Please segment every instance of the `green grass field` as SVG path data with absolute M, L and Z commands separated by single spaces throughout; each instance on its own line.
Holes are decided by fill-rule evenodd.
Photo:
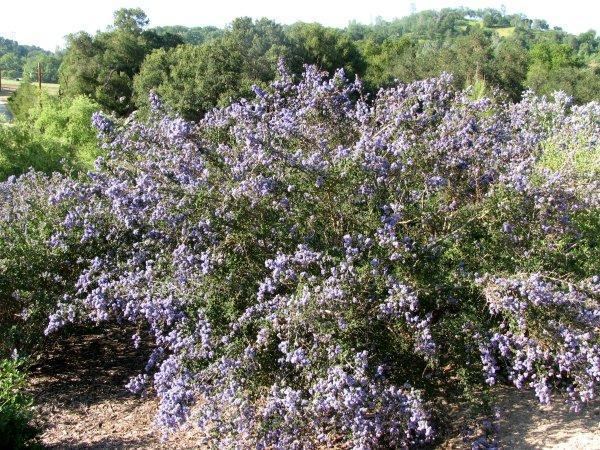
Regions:
M 458 26 L 460 30 L 465 31 L 467 26 L 484 28 L 487 30 L 491 30 L 496 32 L 499 36 L 504 38 L 509 37 L 514 33 L 515 27 L 497 27 L 499 28 L 493 27 L 491 28 L 483 26 L 483 20 L 466 20 L 467 25 Z
M 504 37 L 508 37 L 512 35 L 514 33 L 515 27 L 504 27 L 502 28 L 493 28 L 498 34 L 499 36 Z
M 2 89 L 3 93 L 7 91 L 11 92 L 16 90 L 23 81 L 12 80 L 14 79 L 6 79 L 2 78 Z M 53 95 L 57 95 L 59 90 L 59 84 L 53 83 L 42 83 L 42 88 L 50 94 Z M 33 84 L 38 84 L 34 82 Z

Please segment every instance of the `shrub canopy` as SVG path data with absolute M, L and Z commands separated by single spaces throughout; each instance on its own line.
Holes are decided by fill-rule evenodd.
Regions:
M 517 105 L 487 98 L 472 101 L 470 93 L 454 89 L 449 75 L 382 90 L 370 102 L 363 97 L 360 82 L 349 82 L 340 70 L 331 79 L 309 66 L 297 84 L 281 66 L 278 79 L 266 90 L 255 88 L 255 98 L 212 111 L 197 125 L 170 114 L 152 94 L 149 122 L 129 121 L 122 123 L 97 113 L 93 119 L 105 143 L 106 157 L 97 161 L 97 170 L 76 181 L 58 178 L 37 180 L 48 192 L 51 209 L 60 216 L 47 245 L 66 258 L 78 255 L 66 276 L 58 264 L 47 269 L 64 280 L 58 308 L 50 317 L 47 334 L 72 321 L 129 321 L 148 331 L 157 345 L 142 373 L 128 384 L 134 392 L 153 386 L 161 400 L 158 421 L 166 429 L 176 428 L 194 416 L 212 444 L 231 447 L 242 443 L 260 448 L 306 448 L 344 443 L 359 448 L 412 446 L 434 440 L 440 398 L 464 398 L 500 380 L 534 388 L 541 402 L 548 402 L 554 389 L 568 392 L 574 407 L 597 396 L 600 377 L 599 312 L 599 192 L 597 168 L 600 104 L 571 107 L 567 97 L 558 93 L 553 100 L 528 95 Z M 1 185 L 9 204 L 24 193 L 15 187 L 32 181 L 26 177 Z M 5 208 L 1 220 L 15 228 L 22 219 Z M 195 401 L 203 406 L 192 414 Z

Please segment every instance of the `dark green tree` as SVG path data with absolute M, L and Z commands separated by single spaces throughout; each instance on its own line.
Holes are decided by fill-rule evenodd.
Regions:
M 363 75 L 366 68 L 365 62 L 356 45 L 347 35 L 336 29 L 325 27 L 316 23 L 297 23 L 288 28 L 287 33 L 292 43 L 297 58 L 304 64 L 314 64 L 330 73 L 339 68 L 344 68 L 348 77 Z
M 135 102 L 144 112 L 148 107 L 148 93 L 154 89 L 171 108 L 188 119 L 197 120 L 208 110 L 218 105 L 222 105 L 233 99 L 251 95 L 252 84 L 263 85 L 274 79 L 279 58 L 294 61 L 295 56 L 291 46 L 281 26 L 267 19 L 255 21 L 249 18 L 238 18 L 230 25 L 222 36 L 211 40 L 199 46 L 186 45 L 172 49 L 155 51 L 147 57 L 134 81 Z
M 161 35 L 145 29 L 149 20 L 141 9 L 122 9 L 115 12 L 114 26 L 105 32 L 101 32 L 93 36 L 83 32 L 69 36 L 67 50 L 60 68 L 60 80 L 62 92 L 68 96 L 87 95 L 93 98 L 105 109 L 123 115 L 130 113 L 135 107 L 132 99 L 133 89 L 133 76 L 138 73 L 146 55 L 156 48 L 172 47 L 181 43 L 181 39 L 171 34 Z
M 22 75 L 22 71 L 23 63 L 22 58 L 13 52 L 9 52 L 4 54 L 0 56 L 0 67 L 3 72 L 3 77 L 8 78 L 20 78 Z

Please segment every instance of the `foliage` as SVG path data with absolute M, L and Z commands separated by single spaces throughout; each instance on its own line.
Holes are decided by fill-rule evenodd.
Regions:
M 6 180 L 9 176 L 22 174 L 32 168 L 46 172 L 52 172 L 60 169 L 62 160 L 69 155 L 68 149 L 56 142 L 43 140 L 34 132 L 21 127 L 8 127 L 2 126 L 0 129 L 0 180 Z
M 417 42 L 406 36 L 396 39 L 386 39 L 380 46 L 371 39 L 362 41 L 360 49 L 364 57 L 368 62 L 365 75 L 365 82 L 374 89 L 379 86 L 389 86 L 398 81 L 407 82 L 423 74 L 417 72 L 424 66 L 416 62 L 421 55 L 417 55 L 418 50 L 418 46 Z
M 161 400 L 157 420 L 167 433 L 193 419 L 205 432 L 208 447 L 304 448 L 324 447 L 401 448 L 433 443 L 450 405 L 461 402 L 484 408 L 492 400 L 489 386 L 499 382 L 532 389 L 544 404 L 557 392 L 567 393 L 574 409 L 596 398 L 600 389 L 600 161 L 600 121 L 598 55 L 600 40 L 593 31 L 574 37 L 543 22 L 492 10 L 449 9 L 419 13 L 403 19 L 336 30 L 312 23 L 284 27 L 266 19 L 237 18 L 226 30 L 147 29 L 148 18 L 139 8 L 116 11 L 114 27 L 95 35 L 72 35 L 60 71 L 64 98 L 49 98 L 25 83 L 10 100 L 17 124 L 0 128 L 0 250 L 0 353 L 5 356 L 12 348 L 33 349 L 42 339 L 72 322 L 130 321 L 154 338 L 155 347 L 144 370 L 127 385 L 136 393 L 153 388 Z M 95 133 L 104 140 L 101 153 Z
M 8 102 L 12 113 L 16 119 L 24 123 L 30 119 L 30 111 L 39 105 L 40 99 L 40 94 L 37 88 L 30 83 L 26 82 L 20 84 L 18 89 L 9 97 Z
M 106 110 L 124 115 L 133 111 L 132 95 L 133 77 L 139 70 L 146 55 L 156 48 L 171 47 L 182 42 L 178 37 L 171 35 L 159 35 L 143 28 L 149 23 L 146 15 L 140 9 L 122 9 L 115 12 L 114 27 L 108 31 L 96 33 L 95 37 L 83 32 L 68 36 L 68 47 L 60 68 L 60 82 L 63 93 L 68 96 L 86 95 L 95 100 Z
M 57 56 L 41 52 L 34 53 L 30 53 L 24 62 L 22 71 L 24 80 L 37 81 L 37 76 L 38 64 L 40 64 L 42 75 L 42 82 L 51 83 L 57 83 L 59 78 L 59 67 L 62 60 Z
M 338 444 L 374 448 L 412 446 L 434 440 L 437 415 L 446 413 L 440 400 L 480 402 L 486 385 L 502 380 L 533 388 L 544 403 L 554 390 L 569 392 L 574 408 L 598 395 L 600 344 L 596 333 L 599 319 L 599 185 L 592 165 L 570 165 L 548 154 L 550 147 L 563 151 L 562 142 L 579 142 L 577 153 L 597 152 L 599 104 L 571 107 L 567 97 L 559 94 L 551 101 L 528 94 L 518 105 L 487 98 L 471 99 L 469 93 L 454 89 L 450 75 L 381 90 L 371 104 L 364 101 L 360 83 L 349 83 L 340 70 L 331 79 L 309 66 L 297 85 L 284 69 L 268 89 L 254 88 L 256 98 L 211 111 L 197 126 L 167 112 L 154 94 L 148 121 L 117 122 L 98 113 L 92 118 L 110 150 L 95 172 L 77 181 L 55 178 L 46 192 L 61 224 L 53 222 L 48 251 L 57 258 L 45 277 L 62 276 L 51 295 L 60 301 L 45 330 L 50 334 L 70 322 L 130 321 L 149 331 L 157 344 L 143 372 L 128 385 L 137 392 L 153 386 L 161 400 L 157 422 L 170 430 L 189 420 L 194 402 L 202 402 L 197 418 L 209 445 L 305 448 Z M 18 194 L 33 190 L 20 184 L 41 183 L 31 175 L 3 188 Z
M 0 56 L 0 67 L 2 70 L 2 76 L 5 78 L 18 78 L 22 76 L 22 59 L 13 53 L 6 53 Z
M 600 81 L 600 76 L 593 66 L 600 47 L 600 40 L 593 31 L 575 36 L 517 15 L 510 15 L 494 10 L 445 9 L 440 11 L 426 11 L 389 22 L 378 20 L 372 25 L 351 24 L 342 31 L 317 24 L 298 23 L 284 27 L 265 19 L 253 22 L 250 18 L 239 18 L 224 30 L 169 27 L 159 29 L 161 33 L 170 30 L 193 44 L 182 48 L 158 50 L 146 58 L 134 83 L 134 102 L 145 116 L 149 110 L 147 95 L 151 90 L 157 92 L 168 106 L 188 120 L 198 120 L 210 109 L 250 95 L 250 87 L 254 84 L 264 86 L 274 78 L 277 58 L 284 56 L 293 74 L 300 75 L 304 64 L 313 64 L 331 73 L 342 66 L 351 80 L 355 74 L 364 79 L 366 90 L 373 95 L 379 88 L 391 86 L 397 81 L 408 82 L 439 75 L 443 72 L 453 73 L 455 86 L 460 89 L 481 82 L 492 90 L 499 89 L 511 99 L 517 102 L 527 87 L 543 95 L 562 89 L 579 104 L 599 99 L 597 86 Z
M 212 39 L 222 36 L 224 30 L 218 28 L 213 26 L 197 27 L 173 26 L 162 26 L 153 28 L 152 30 L 159 34 L 166 34 L 179 35 L 185 44 L 200 45 Z
M 68 148 L 70 154 L 64 164 L 68 169 L 83 170 L 92 168 L 95 160 L 101 154 L 96 131 L 92 126 L 91 119 L 94 113 L 100 109 L 99 104 L 85 96 L 78 96 L 71 99 L 67 98 L 56 98 L 47 96 L 42 103 L 42 107 L 35 111 L 31 118 L 33 131 L 38 133 L 46 141 L 55 141 Z
M 139 34 L 149 25 L 149 19 L 143 10 L 139 8 L 122 8 L 114 12 L 114 27 L 119 30 L 134 34 Z
M 520 99 L 522 94 L 525 89 L 524 84 L 527 73 L 529 63 L 527 50 L 514 39 L 507 39 L 500 42 L 494 50 L 494 65 L 493 69 L 494 73 L 493 80 L 495 80 L 498 87 L 502 89 L 509 95 L 512 100 L 517 101 Z
M 98 104 L 86 97 L 80 96 L 71 99 L 61 98 L 45 95 L 40 98 L 36 88 L 24 83 L 10 99 L 11 108 L 16 115 L 16 123 L 10 127 L 0 127 L 0 180 L 4 180 L 11 175 L 17 175 L 27 172 L 30 168 L 47 173 L 58 171 L 69 173 L 86 170 L 92 167 L 94 161 L 101 153 L 94 128 L 90 125 L 92 114 L 100 108 Z
M 361 76 L 365 70 L 365 63 L 355 44 L 339 30 L 328 28 L 316 23 L 309 24 L 299 23 L 293 25 L 286 30 L 289 37 L 296 49 L 295 53 L 302 63 L 314 65 L 331 74 L 339 68 L 343 68 L 350 77 L 357 75 Z
M 75 282 L 74 277 L 80 269 L 77 260 L 79 254 L 66 252 L 49 246 L 50 239 L 65 216 L 65 205 L 61 208 L 48 204 L 48 198 L 63 185 L 74 182 L 57 174 L 47 176 L 40 173 L 28 172 L 17 179 L 13 176 L 0 184 L 0 357 L 6 357 L 14 348 L 24 353 L 29 353 L 37 349 L 43 341 L 43 330 L 47 323 L 47 318 L 65 292 L 66 286 L 71 285 Z M 86 249 L 82 246 L 75 251 L 82 255 L 86 255 Z
M 570 94 L 577 103 L 581 104 L 598 99 L 598 92 L 600 92 L 600 69 L 581 69 L 573 67 L 565 67 L 556 69 L 548 72 L 538 65 L 530 67 L 527 74 L 526 85 L 541 95 L 549 95 L 557 89 Z
M 189 119 L 197 120 L 207 111 L 220 104 L 224 104 L 232 97 L 238 98 L 248 92 L 250 86 L 243 84 L 243 78 L 239 73 L 243 57 L 232 48 L 227 47 L 221 42 L 212 41 L 202 46 L 183 46 L 167 51 L 161 49 L 154 52 L 145 60 L 139 75 L 135 77 L 134 85 L 137 105 L 145 112 L 149 111 L 148 92 L 154 90 L 164 97 L 166 103 L 170 105 L 183 116 Z
M 157 50 L 148 56 L 134 82 L 135 102 L 145 113 L 149 109 L 148 92 L 155 90 L 167 104 L 187 119 L 196 120 L 200 119 L 204 113 L 218 105 L 224 105 L 235 99 L 251 95 L 251 85 L 269 82 L 275 77 L 277 59 L 282 56 L 292 56 L 289 50 L 289 44 L 281 26 L 264 18 L 255 22 L 248 18 L 240 18 L 235 20 L 220 38 L 215 38 L 200 46 L 187 45 L 168 50 Z
M 419 13 L 399 21 L 382 22 L 364 29 L 358 34 L 356 25 L 348 27 L 347 32 L 356 37 L 366 64 L 365 80 L 372 92 L 382 86 L 389 86 L 395 79 L 406 82 L 430 76 L 436 76 L 445 71 L 455 74 L 454 81 L 458 88 L 463 88 L 482 78 L 493 88 L 499 88 L 515 101 L 519 100 L 526 87 L 532 88 L 541 94 L 549 94 L 557 90 L 563 90 L 573 97 L 577 104 L 599 99 L 596 87 L 600 79 L 599 73 L 585 66 L 585 61 L 592 59 L 599 40 L 593 32 L 584 33 L 578 37 L 557 31 L 533 31 L 531 23 L 524 25 L 521 19 L 511 18 L 512 25 L 519 25 L 512 33 L 502 37 L 495 26 L 487 28 L 465 24 L 464 14 L 470 14 L 474 17 L 486 17 L 490 12 L 464 12 L 456 16 L 456 9 L 452 15 L 449 11 Z M 414 24 L 406 27 L 404 22 Z M 492 17 L 503 17 L 494 13 Z
M 33 414 L 31 409 L 32 401 L 31 397 L 25 393 L 25 376 L 21 370 L 21 362 L 14 359 L 0 359 L 0 448 L 11 449 L 15 449 L 32 448 L 34 445 L 33 440 L 37 434 L 37 430 L 29 424 Z
M 575 67 L 579 64 L 575 57 L 573 49 L 569 46 L 565 44 L 561 44 L 550 41 L 544 41 L 534 45 L 530 52 L 530 57 L 533 65 L 540 65 L 549 70 L 567 67 Z
M 527 87 L 543 95 L 562 89 L 579 104 L 598 99 L 600 39 L 593 30 L 577 35 L 570 34 L 541 20 L 532 20 L 520 15 L 492 9 L 445 8 L 439 11 L 424 11 L 390 21 L 378 19 L 371 25 L 352 23 L 343 29 L 328 28 L 318 24 L 299 23 L 283 26 L 266 19 L 237 18 L 227 28 L 170 26 L 148 29 L 149 19 L 141 9 L 116 10 L 113 26 L 93 36 L 86 33 L 70 34 L 66 51 L 53 54 L 34 47 L 20 46 L 14 41 L 0 40 L 0 64 L 4 69 L 4 76 L 34 78 L 38 61 L 43 63 L 44 80 L 53 81 L 57 78 L 57 64 L 61 63 L 60 76 L 62 92 L 68 96 L 87 95 L 99 103 L 103 109 L 124 116 L 139 108 L 144 116 L 149 111 L 147 96 L 151 90 L 158 91 L 165 102 L 185 118 L 197 120 L 212 108 L 250 95 L 250 87 L 254 84 L 264 86 L 274 79 L 277 58 L 285 57 L 292 72 L 300 76 L 304 64 L 313 64 L 331 73 L 342 66 L 350 79 L 355 75 L 364 76 L 367 91 L 373 94 L 380 88 L 390 86 L 397 80 L 408 82 L 439 75 L 443 72 L 453 73 L 455 86 L 462 89 L 482 79 L 490 89 L 499 89 L 517 102 Z M 182 49 L 174 49 L 182 43 L 189 44 Z
M 37 63 L 41 62 L 44 73 L 42 81 L 55 83 L 58 79 L 57 74 L 57 69 L 60 62 L 60 54 L 53 54 L 38 47 L 32 46 L 21 45 L 17 42 L 0 37 L 0 66 L 3 78 L 19 79 L 24 77 L 26 78 L 37 71 Z

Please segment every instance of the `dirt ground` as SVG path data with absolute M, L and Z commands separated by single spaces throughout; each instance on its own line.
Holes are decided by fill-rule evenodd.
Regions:
M 43 430 L 41 437 L 42 444 L 49 449 L 73 450 L 128 449 L 150 448 L 155 449 L 195 449 L 194 440 L 185 432 L 178 433 L 177 437 L 166 442 L 161 442 L 161 436 L 152 426 L 158 403 L 152 398 L 141 398 L 132 394 L 124 387 L 129 377 L 137 374 L 144 366 L 150 349 L 142 344 L 138 350 L 134 350 L 130 340 L 131 330 L 124 332 L 116 327 L 110 330 L 111 339 L 107 340 L 102 332 L 71 336 L 61 340 L 44 352 L 37 365 L 33 366 L 30 384 L 36 407 L 37 423 Z
M 525 450 L 541 449 L 588 450 L 600 450 L 600 402 L 583 409 L 580 413 L 574 413 L 570 411 L 563 398 L 554 398 L 550 405 L 540 405 L 532 392 L 520 392 L 513 389 L 504 388 L 501 393 L 501 400 L 500 404 L 502 415 L 499 425 L 500 443 L 506 448 Z
M 33 369 L 31 380 L 31 390 L 35 398 L 38 425 L 43 428 L 42 444 L 51 449 L 79 450 L 122 449 L 188 449 L 199 448 L 197 431 L 186 429 L 164 442 L 152 425 L 158 402 L 152 398 L 140 398 L 131 394 L 123 387 L 130 376 L 137 374 L 150 350 L 146 345 L 135 351 L 129 340 L 131 334 L 116 327 L 109 332 L 111 337 L 108 341 L 101 331 L 67 337 L 48 349 Z M 499 434 L 501 449 L 539 449 L 600 450 L 600 403 L 588 408 L 580 414 L 571 413 L 560 399 L 549 406 L 540 406 L 530 392 L 518 392 L 513 389 L 501 388 L 500 392 L 502 417 L 499 423 Z M 439 448 L 448 449 L 471 448 L 457 438 L 448 440 Z

